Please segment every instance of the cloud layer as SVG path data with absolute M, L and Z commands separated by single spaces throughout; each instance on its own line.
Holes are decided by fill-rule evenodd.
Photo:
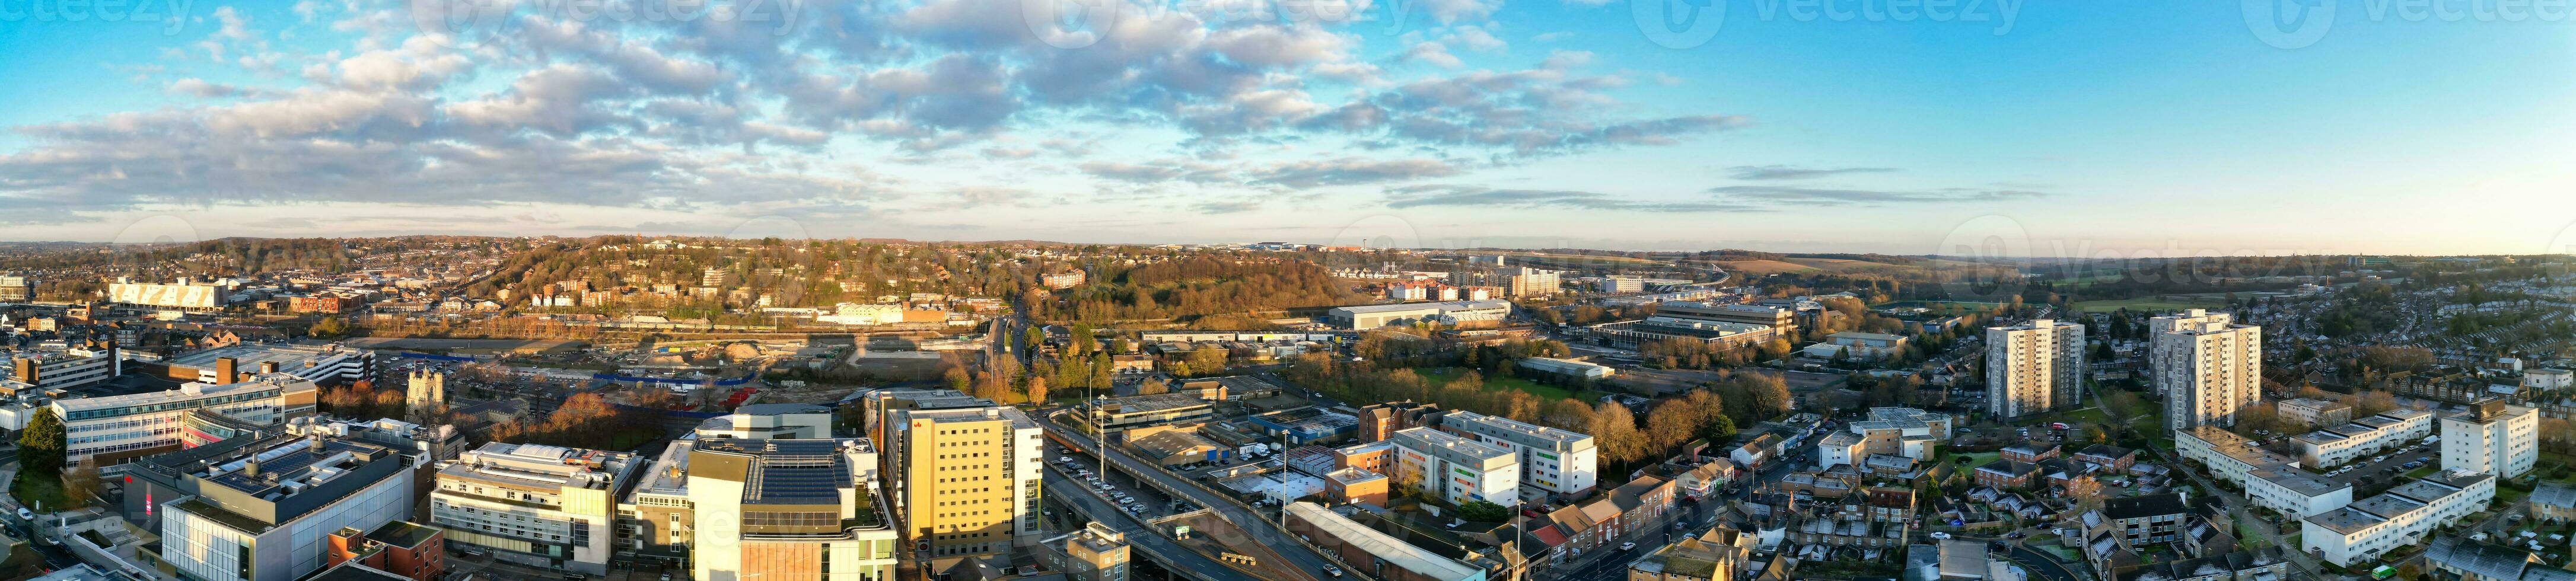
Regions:
M 653 18 L 663 3 L 610 2 L 598 12 L 570 13 L 570 3 L 377 2 L 298 3 L 299 22 L 264 22 L 228 8 L 215 13 L 221 29 L 164 54 L 182 65 L 149 80 L 149 89 L 175 100 L 170 106 L 9 128 L 35 145 L 0 153 L 0 204 L 21 222 L 61 222 L 100 212 L 159 205 L 363 202 L 460 205 L 535 201 L 602 206 L 756 212 L 792 207 L 847 213 L 924 203 L 1017 206 L 1054 202 L 1003 176 L 935 184 L 899 177 L 907 164 L 986 169 L 1001 164 L 1089 181 L 1101 191 L 1163 196 L 1178 207 L 1213 213 L 1247 210 L 1243 194 L 1414 182 L 1612 148 L 1664 146 L 1749 125 L 1747 118 L 1714 112 L 1643 116 L 1614 95 L 1631 82 L 1621 73 L 1590 72 L 1590 53 L 1558 50 L 1524 69 L 1467 67 L 1458 54 L 1508 60 L 1509 46 L 1479 24 L 1501 4 L 1479 0 L 1406 3 L 1434 28 L 1375 41 L 1411 45 L 1390 62 L 1363 59 L 1370 40 L 1351 20 L 1392 10 L 1363 0 L 1300 3 L 1303 17 L 1261 14 L 1238 3 L 1118 4 L 1115 18 L 1043 18 L 1055 0 L 824 0 L 716 5 L 687 17 Z M 1652 209 L 1593 195 L 1556 197 L 1545 204 L 1605 210 Z M 1144 160 L 1103 151 L 1102 135 L 1120 147 L 1161 149 L 1165 155 Z

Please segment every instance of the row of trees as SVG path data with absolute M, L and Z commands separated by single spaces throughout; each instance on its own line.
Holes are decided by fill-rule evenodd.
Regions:
M 345 387 L 325 387 L 321 389 L 318 404 L 321 411 L 327 414 L 343 417 L 367 419 L 376 418 L 408 418 L 407 394 L 402 390 L 374 390 L 370 381 L 362 380 Z
M 1032 318 L 1086 321 L 1183 318 L 1351 304 L 1363 300 L 1333 278 L 1327 270 L 1310 262 L 1269 257 L 1217 258 L 1203 255 L 1148 264 L 1120 272 L 1092 273 L 1110 282 L 1069 289 L 1062 294 L 1061 306 L 1042 300 L 1029 301 Z
M 1580 399 L 1549 399 L 1520 390 L 1490 388 L 1481 372 L 1470 369 L 1447 374 L 1425 376 L 1412 369 L 1374 369 L 1316 354 L 1299 357 L 1284 374 L 1290 380 L 1345 401 L 1433 401 L 1448 409 L 1465 410 L 1594 435 L 1606 461 L 1621 464 L 1661 458 L 1677 446 L 1698 438 L 1730 438 L 1740 426 L 1786 413 L 1793 402 L 1784 381 L 1761 373 L 1730 373 L 1681 397 L 1665 399 L 1650 410 L 1642 424 L 1629 407 L 1615 403 L 1588 404 Z
M 620 450 L 633 448 L 660 436 L 663 432 L 659 410 L 665 409 L 670 402 L 639 401 L 634 409 L 615 406 L 596 393 L 583 392 L 573 395 L 544 420 L 539 422 L 515 421 L 493 426 L 485 435 L 493 442 L 526 443 L 607 450 Z

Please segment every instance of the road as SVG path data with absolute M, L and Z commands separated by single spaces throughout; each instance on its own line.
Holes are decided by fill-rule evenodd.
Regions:
M 1590 553 L 1576 557 L 1540 575 L 1553 581 L 1616 581 L 1628 578 L 1627 567 L 1638 558 L 1690 536 L 1701 534 L 1715 523 L 1709 516 L 1730 499 L 1724 495 L 1713 494 L 1697 503 L 1685 503 L 1677 501 L 1674 508 L 1655 520 L 1653 524 Z M 1619 550 L 1617 543 L 1636 542 L 1635 549 Z
M 2007 556 L 2027 570 L 2050 581 L 2081 581 L 2081 577 L 2063 563 L 2059 562 L 2055 557 L 2041 553 L 2021 544 L 2015 543 L 2010 546 Z
M 1073 478 L 1057 477 L 1043 480 L 1047 499 L 1080 513 L 1091 522 L 1099 522 L 1124 534 L 1131 545 L 1168 570 L 1207 580 L 1240 579 L 1241 573 L 1180 546 L 1172 540 L 1154 532 L 1089 491 L 1081 489 Z
M 1212 510 L 1261 544 L 1271 547 L 1290 562 L 1285 564 L 1306 571 L 1319 571 L 1332 562 L 1303 544 L 1289 537 L 1268 516 L 1256 513 L 1233 498 L 1220 496 L 1113 448 L 1102 454 L 1097 443 L 1087 435 L 1064 427 L 1048 417 L 1038 422 L 1059 441 L 1075 443 L 1076 447 L 1096 455 L 1131 475 L 1153 480 L 1164 488 L 1182 493 L 1189 501 Z
M 2258 518 L 2248 512 L 2249 502 L 2240 494 L 2221 488 L 2204 475 L 2203 470 L 2191 469 L 2177 457 L 2162 449 L 2154 449 L 2156 453 L 2164 458 L 2164 465 L 2189 476 L 2200 490 L 2209 491 L 2222 500 L 2234 521 L 2240 524 L 2239 528 L 2252 530 L 2271 546 L 2283 548 L 2282 554 L 2287 556 L 2300 567 L 2302 575 L 2316 576 L 2321 566 L 2319 561 L 2298 546 L 2288 543 L 2271 521 Z

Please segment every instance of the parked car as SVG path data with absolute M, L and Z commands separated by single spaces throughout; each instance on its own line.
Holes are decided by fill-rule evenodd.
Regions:
M 1938 540 L 1946 540 L 1951 538 L 1950 533 L 1937 531 L 1929 534 L 1930 538 Z
M 1625 551 L 1634 549 L 1636 547 L 1636 543 L 1632 542 L 1625 542 L 1620 545 L 1620 550 Z

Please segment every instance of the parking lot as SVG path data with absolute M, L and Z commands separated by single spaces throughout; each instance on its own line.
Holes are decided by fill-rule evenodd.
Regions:
M 2438 444 L 2425 444 L 2417 443 L 2330 469 L 2326 473 L 2327 478 L 2336 482 L 2353 484 L 2359 487 L 2375 484 L 2384 485 L 2396 483 L 2398 477 L 2408 472 L 2428 466 L 2440 467 L 2440 453 Z M 2407 464 L 2421 461 L 2412 467 Z
M 1123 510 L 1148 520 L 1199 508 L 1185 501 L 1176 500 L 1156 490 L 1140 484 L 1131 476 L 1119 470 L 1113 469 L 1102 475 L 1099 460 L 1090 455 L 1049 445 L 1046 454 L 1047 463 L 1061 474 L 1079 484 L 1107 496 Z

